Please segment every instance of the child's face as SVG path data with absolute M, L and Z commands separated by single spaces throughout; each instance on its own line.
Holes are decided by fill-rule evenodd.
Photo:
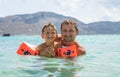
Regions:
M 47 27 L 43 30 L 45 31 L 42 33 L 42 38 L 44 38 L 46 42 L 53 42 L 55 39 L 57 34 L 55 29 L 52 27 Z
M 62 26 L 62 32 L 61 30 L 62 34 L 62 38 L 67 42 L 70 42 L 74 41 L 76 36 L 78 33 L 75 28 L 74 25 L 68 24 L 70 25 L 66 25 L 66 24 Z

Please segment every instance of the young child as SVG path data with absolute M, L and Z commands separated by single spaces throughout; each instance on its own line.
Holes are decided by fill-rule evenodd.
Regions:
M 49 23 L 50 24 L 46 25 L 42 28 L 42 32 L 41 36 L 45 41 L 45 42 L 37 46 L 37 50 L 40 52 L 40 56 L 49 57 L 56 57 L 56 53 L 55 46 L 57 43 L 58 42 L 54 42 L 57 36 L 57 32 L 56 28 L 53 24 Z

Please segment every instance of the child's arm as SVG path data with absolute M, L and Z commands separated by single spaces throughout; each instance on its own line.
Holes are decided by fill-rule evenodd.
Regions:
M 78 56 L 86 54 L 86 51 L 84 47 L 82 46 L 77 42 L 75 42 L 75 43 L 77 47 L 77 52 Z
M 38 50 L 40 54 L 38 55 L 41 56 L 45 56 L 46 54 L 46 52 L 44 52 L 45 47 L 44 44 L 41 44 L 37 46 L 36 49 L 37 50 Z

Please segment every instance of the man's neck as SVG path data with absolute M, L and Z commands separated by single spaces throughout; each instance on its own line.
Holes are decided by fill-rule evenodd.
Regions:
M 67 42 L 64 40 L 62 40 L 62 45 L 67 46 L 75 44 L 75 41 Z

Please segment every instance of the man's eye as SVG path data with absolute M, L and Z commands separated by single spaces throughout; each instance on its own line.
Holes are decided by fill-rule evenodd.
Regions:
M 70 30 L 70 32 L 74 32 L 74 30 Z

